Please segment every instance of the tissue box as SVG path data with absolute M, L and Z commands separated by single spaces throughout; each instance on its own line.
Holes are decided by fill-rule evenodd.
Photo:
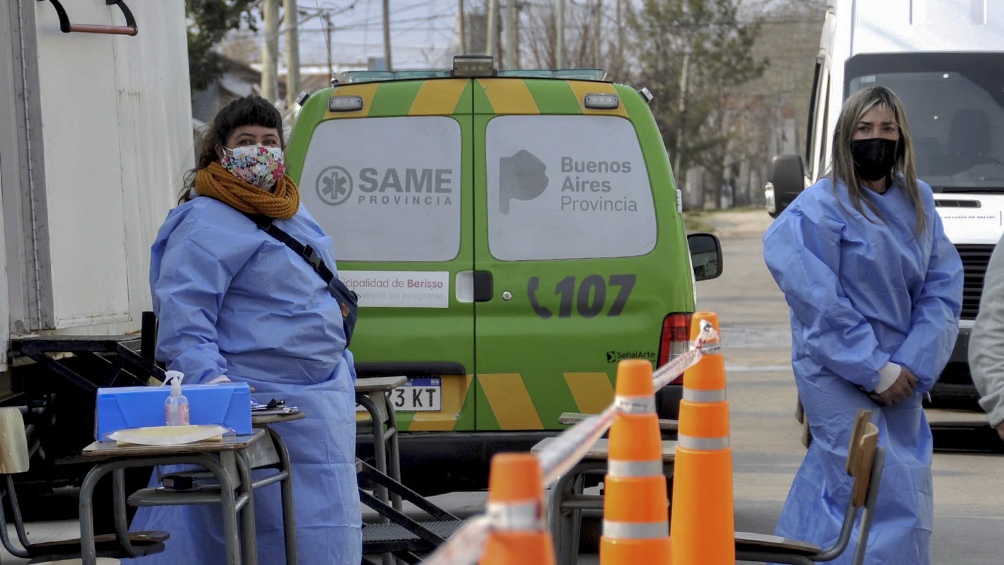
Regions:
M 98 388 L 96 410 L 96 440 L 105 441 L 108 434 L 120 429 L 159 426 L 165 425 L 165 401 L 170 394 L 170 387 L 138 386 L 128 387 Z M 247 383 L 224 383 L 215 385 L 182 385 L 182 394 L 188 399 L 191 425 L 218 424 L 232 429 L 239 435 L 252 434 L 250 389 Z

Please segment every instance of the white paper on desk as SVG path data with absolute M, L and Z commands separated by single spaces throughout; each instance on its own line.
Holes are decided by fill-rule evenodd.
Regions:
M 203 441 L 221 441 L 224 434 L 230 431 L 229 428 L 218 425 L 189 425 L 187 426 L 162 426 L 122 429 L 109 434 L 108 438 L 120 444 L 129 444 L 155 446 L 181 445 Z
M 281 406 L 273 408 L 267 408 L 263 406 L 261 409 L 252 408 L 252 416 L 280 415 L 293 414 L 300 412 L 297 406 Z

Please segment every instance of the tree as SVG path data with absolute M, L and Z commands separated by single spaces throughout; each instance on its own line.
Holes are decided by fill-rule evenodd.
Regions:
M 677 177 L 682 179 L 689 167 L 702 166 L 710 173 L 710 185 L 721 191 L 729 139 L 735 135 L 735 121 L 754 100 L 743 96 L 741 86 L 762 75 L 768 64 L 767 59 L 755 60 L 751 53 L 760 28 L 760 20 L 755 16 L 739 17 L 741 0 L 643 0 L 641 7 L 628 13 L 627 22 L 631 37 L 631 54 L 637 65 L 632 80 L 649 88 L 656 97 L 650 104 L 664 137 Z M 703 201 L 703 187 L 690 187 L 697 191 Z
M 256 9 L 260 12 L 261 0 L 186 0 L 186 14 L 188 18 L 187 38 L 191 88 L 195 90 L 201 90 L 207 87 L 224 73 L 224 59 L 213 49 L 228 32 L 239 28 L 243 22 L 251 31 L 257 31 Z
M 554 69 L 557 65 L 557 28 L 556 1 L 526 1 L 518 3 L 519 15 L 521 60 L 524 68 L 535 68 Z M 607 62 L 597 48 L 596 41 L 598 12 L 602 12 L 601 0 L 582 0 L 577 3 L 572 0 L 565 0 L 564 15 L 564 68 L 584 68 L 603 67 Z

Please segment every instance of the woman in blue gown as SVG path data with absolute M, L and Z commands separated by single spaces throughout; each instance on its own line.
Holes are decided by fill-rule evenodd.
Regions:
M 317 251 L 331 270 L 336 269 L 332 242 L 300 203 L 296 184 L 284 174 L 281 114 L 265 99 L 253 95 L 235 100 L 217 114 L 180 205 L 170 212 L 152 247 L 150 275 L 154 309 L 158 319 L 157 358 L 171 370 L 184 372 L 186 385 L 224 381 L 247 382 L 262 404 L 276 397 L 304 411 L 307 419 L 275 425 L 291 455 L 299 564 L 356 565 L 361 562 L 361 511 L 355 472 L 355 375 L 351 354 L 347 349 L 340 308 L 325 282 L 303 258 L 258 227 L 247 215 L 265 216 L 293 238 Z M 171 532 L 164 553 L 137 560 L 141 565 L 225 563 L 220 509 L 217 505 L 140 507 L 131 527 L 135 530 L 160 529 Z M 271 565 L 285 563 L 279 484 L 254 491 L 258 560 Z
M 852 94 L 843 105 L 834 135 L 831 173 L 807 189 L 781 214 L 764 235 L 764 259 L 789 304 L 792 335 L 792 367 L 813 440 L 792 485 L 776 530 L 778 535 L 806 540 L 825 548 L 835 543 L 853 484 L 844 466 L 853 422 L 859 407 L 872 410 L 886 458 L 865 560 L 871 565 L 928 565 L 933 506 L 931 465 L 932 435 L 922 407 L 922 396 L 930 390 L 948 361 L 957 337 L 964 275 L 958 253 L 946 237 L 934 205 L 931 187 L 916 178 L 911 137 L 903 106 L 895 93 L 883 87 L 870 87 Z M 856 530 L 850 546 L 834 563 L 849 563 L 855 552 Z

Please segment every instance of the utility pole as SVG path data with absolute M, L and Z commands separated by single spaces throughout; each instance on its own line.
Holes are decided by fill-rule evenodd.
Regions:
M 564 66 L 564 22 L 564 0 L 556 0 L 557 4 L 556 9 L 556 30 L 555 55 L 556 69 L 562 69 Z
M 599 68 L 604 66 L 600 64 L 601 56 L 602 36 L 601 38 L 602 15 L 602 0 L 596 0 L 594 18 L 594 34 L 593 57 L 592 67 Z
M 677 178 L 686 178 L 684 172 L 680 168 L 682 164 L 681 159 L 682 147 L 686 122 L 686 110 L 687 88 L 689 61 L 689 49 L 684 52 L 680 82 L 680 94 L 678 104 L 678 108 L 680 117 L 676 135 L 675 151 L 673 167 L 673 171 Z
M 265 37 L 262 60 L 261 82 L 260 86 L 261 96 L 274 104 L 278 101 L 277 63 L 279 23 L 279 0 L 265 0 L 263 8 L 264 14 L 264 33 Z
M 297 0 L 283 0 L 283 11 L 285 31 L 286 63 L 287 70 L 286 77 L 286 108 L 292 108 L 295 103 L 299 91 L 300 75 L 299 46 L 297 16 L 298 18 Z
M 497 52 L 498 40 L 497 30 L 498 24 L 497 20 L 498 14 L 498 0 L 489 0 L 488 7 L 488 12 L 486 20 L 485 38 L 486 40 L 486 54 L 497 60 L 498 56 Z
M 392 71 L 393 69 L 391 57 L 390 29 L 389 18 L 389 0 L 382 0 L 383 16 L 383 34 L 384 48 L 385 70 Z
M 330 12 L 324 11 L 323 16 L 325 22 L 326 46 L 328 69 L 328 76 L 329 83 L 330 85 L 334 78 L 333 68 L 332 49 L 331 39 L 332 28 Z
M 464 0 L 458 0 L 458 9 L 459 19 L 458 23 L 459 43 L 460 55 L 466 55 L 468 50 L 466 27 L 466 18 L 464 8 Z
M 623 78 L 624 74 L 624 27 L 622 23 L 623 0 L 616 0 L 616 16 L 617 38 L 617 71 Z M 626 79 L 618 77 L 622 80 Z
M 518 49 L 518 18 L 516 6 L 516 0 L 506 0 L 506 13 L 505 22 L 506 40 L 505 45 L 504 68 L 509 69 L 514 69 L 518 66 L 516 53 Z

